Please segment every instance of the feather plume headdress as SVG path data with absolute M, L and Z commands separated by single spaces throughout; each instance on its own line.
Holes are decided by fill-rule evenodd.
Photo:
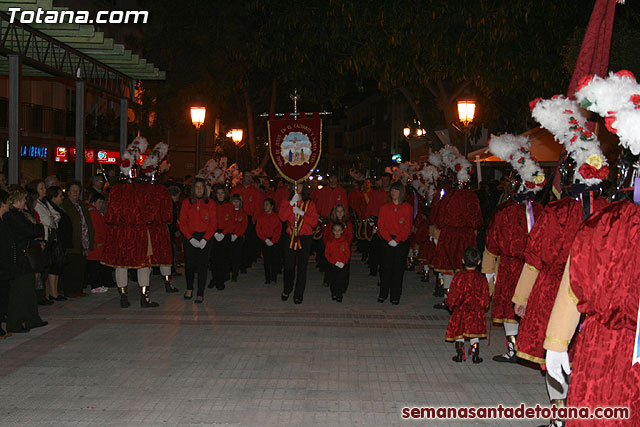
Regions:
M 492 135 L 489 141 L 489 151 L 496 156 L 509 163 L 519 175 L 522 180 L 521 192 L 536 192 L 542 189 L 547 181 L 544 172 L 530 152 L 530 142 L 528 137 L 519 136 L 515 136 L 511 134 L 504 134 L 499 136 Z

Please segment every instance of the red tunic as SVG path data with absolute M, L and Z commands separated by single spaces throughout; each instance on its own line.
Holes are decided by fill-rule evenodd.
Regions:
M 94 236 L 93 249 L 89 250 L 87 260 L 95 260 L 100 261 L 103 255 L 105 242 L 107 235 L 107 226 L 104 217 L 100 211 L 90 204 L 86 204 L 91 217 L 92 223 L 94 230 Z
M 180 215 L 178 223 L 180 230 L 186 238 L 188 240 L 192 238 L 194 233 L 205 232 L 203 239 L 210 240 L 218 228 L 215 202 L 211 201 L 205 203 L 205 199 L 197 199 L 193 204 L 188 197 L 183 202 L 180 211 Z
M 369 193 L 369 201 L 366 208 L 365 213 L 365 217 L 378 217 L 379 215 L 380 208 L 389 201 L 389 192 L 381 188 L 373 190 Z
M 590 218 L 578 232 L 572 246 L 570 273 L 570 289 L 578 300 L 577 309 L 586 316 L 576 340 L 568 399 L 568 406 L 605 407 L 629 407 L 630 419 L 610 421 L 601 425 L 630 426 L 640 426 L 640 364 L 632 365 L 640 288 L 640 258 L 637 253 L 640 240 L 640 208 L 627 201 L 613 204 Z M 573 420 L 566 425 L 577 426 L 593 426 L 593 420 Z
M 300 219 L 302 222 L 299 235 L 312 235 L 315 227 L 318 222 L 318 215 L 314 202 L 310 200 L 305 215 Z M 289 203 L 289 201 L 285 201 L 280 205 L 279 213 L 280 221 L 288 223 L 287 228 L 287 232 L 290 236 L 293 235 L 293 229 L 295 222 L 295 216 L 293 212 L 293 208 Z M 297 205 L 300 209 L 305 202 L 298 201 Z
M 483 221 L 478 197 L 474 192 L 468 189 L 450 189 L 438 204 L 437 215 L 435 226 L 441 230 L 436 249 L 436 253 L 433 260 L 433 267 L 435 271 L 452 273 L 462 269 L 462 257 L 465 250 L 469 247 L 477 247 L 476 232 L 482 225 Z
M 107 266 L 137 269 L 154 265 L 171 265 L 171 247 L 167 224 L 172 221 L 172 206 L 170 196 L 167 189 L 160 185 L 154 185 L 146 183 L 120 183 L 111 188 L 105 218 L 108 226 L 102 261 Z
M 338 204 L 342 204 L 348 212 L 348 202 L 346 190 L 338 185 L 333 189 L 329 186 L 325 186 L 318 192 L 316 205 L 318 213 L 321 217 L 329 217 L 334 207 Z
M 531 231 L 528 244 L 525 250 L 525 262 L 539 270 L 539 274 L 528 298 L 526 312 L 520 323 L 517 341 L 517 356 L 544 365 L 545 353 L 543 346 L 548 322 L 560 284 L 571 246 L 577 232 L 582 223 L 582 202 L 570 197 L 566 197 L 560 200 L 549 203 Z M 602 210 L 608 203 L 603 198 L 597 198 L 593 204 L 596 211 Z
M 214 205 L 216 209 L 216 219 L 217 227 L 216 231 L 226 235 L 230 232 L 231 228 L 230 223 L 234 209 L 233 205 L 229 202 L 225 202 L 221 203 L 214 201 Z
M 264 212 L 258 216 L 256 224 L 256 232 L 259 238 L 263 241 L 269 238 L 273 243 L 277 243 L 280 237 L 282 229 L 282 223 L 279 218 L 275 212 L 268 213 Z
M 434 256 L 436 247 L 429 234 L 429 230 L 430 224 L 428 219 L 420 213 L 416 218 L 415 226 L 416 230 L 412 237 L 414 248 L 418 250 L 418 260 L 422 262 L 426 266 Z
M 348 264 L 350 257 L 350 243 L 343 234 L 338 240 L 334 238 L 326 243 L 325 251 L 325 255 L 328 262 L 334 265 L 338 262 L 342 262 L 344 264 Z
M 379 210 L 378 225 L 378 233 L 381 238 L 387 241 L 395 240 L 398 243 L 406 241 L 410 236 L 412 230 L 413 214 L 413 209 L 409 204 L 403 203 L 396 205 L 392 201 L 383 205 Z
M 324 228 L 323 235 L 323 240 L 325 244 L 329 241 L 335 239 L 332 230 L 331 222 Z M 353 239 L 353 227 L 351 223 L 347 222 L 343 232 L 343 237 L 345 237 L 348 242 L 351 243 Z
M 281 205 L 283 201 L 287 200 L 288 202 L 290 195 L 290 191 L 288 187 L 288 186 L 283 184 L 277 187 L 274 197 L 275 204 L 274 209 L 277 209 Z
M 240 209 L 231 211 L 230 220 L 228 221 L 229 233 L 237 235 L 239 237 L 244 236 L 248 225 L 248 215 L 244 209 L 245 208 Z
M 252 220 L 255 224 L 256 217 L 263 211 L 264 194 L 253 185 L 246 187 L 241 183 L 232 189 L 231 194 L 239 194 L 242 198 L 244 211 L 248 214 L 252 216 Z
M 363 218 L 365 211 L 366 207 L 366 203 L 363 195 L 361 191 L 355 190 L 351 190 L 348 195 L 348 203 L 349 211 L 357 218 Z
M 486 326 L 485 313 L 490 301 L 488 281 L 484 275 L 474 270 L 467 270 L 466 269 L 457 273 L 453 279 L 446 302 L 452 312 L 446 333 L 446 341 L 453 341 L 463 338 L 486 338 Z
M 501 204 L 496 208 L 488 226 L 486 240 L 486 250 L 499 259 L 492 310 L 493 322 L 502 323 L 517 323 L 512 300 L 524 263 L 524 254 L 529 236 L 526 205 L 510 200 Z M 543 206 L 537 203 L 531 203 L 534 217 L 534 226 L 538 220 L 543 210 Z

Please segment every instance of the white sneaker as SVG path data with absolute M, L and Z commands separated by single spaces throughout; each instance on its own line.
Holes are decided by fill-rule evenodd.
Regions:
M 102 287 L 95 288 L 90 291 L 93 293 L 106 293 L 108 290 L 108 288 L 101 286 Z

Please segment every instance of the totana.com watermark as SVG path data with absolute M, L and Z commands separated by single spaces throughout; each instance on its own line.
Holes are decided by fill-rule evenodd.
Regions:
M 22 24 L 90 24 L 94 23 L 103 24 L 128 24 L 147 23 L 149 14 L 149 11 L 138 11 L 104 10 L 96 12 L 94 17 L 90 11 L 52 10 L 45 10 L 41 8 L 34 10 L 23 10 L 20 8 L 12 7 L 7 9 L 10 14 L 10 23 L 18 22 Z

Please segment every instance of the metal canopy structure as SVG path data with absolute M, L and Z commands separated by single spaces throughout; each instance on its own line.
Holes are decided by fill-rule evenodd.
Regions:
M 22 11 L 53 10 L 61 12 L 69 9 L 61 7 L 54 7 L 51 0 L 15 0 L 0 3 L 0 75 L 9 75 L 9 183 L 18 183 L 19 172 L 20 131 L 20 81 L 22 76 L 57 76 L 74 80 L 76 92 L 75 103 L 75 148 L 77 153 L 84 153 L 84 128 L 86 93 L 87 86 L 120 99 L 120 152 L 124 152 L 126 146 L 128 101 L 133 100 L 135 80 L 165 80 L 165 73 L 111 39 L 96 31 L 94 25 L 33 23 L 28 25 L 10 21 L 9 8 L 18 8 Z M 75 162 L 75 176 L 78 181 L 83 178 L 84 156 L 77 154 Z

